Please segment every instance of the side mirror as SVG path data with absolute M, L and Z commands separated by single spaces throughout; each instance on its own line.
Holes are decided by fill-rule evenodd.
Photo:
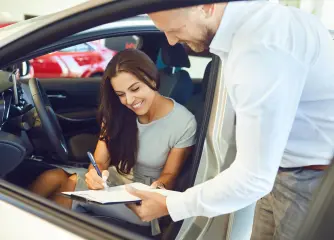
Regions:
M 29 77 L 31 70 L 31 65 L 29 61 L 24 61 L 24 63 L 23 61 L 19 67 L 19 72 L 20 78 L 31 77 L 30 75 Z

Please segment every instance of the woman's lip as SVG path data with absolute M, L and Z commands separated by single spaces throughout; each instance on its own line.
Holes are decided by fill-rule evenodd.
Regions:
M 133 108 L 136 109 L 140 107 L 142 105 L 143 101 L 142 101 L 140 102 L 139 102 L 135 104 L 132 105 Z

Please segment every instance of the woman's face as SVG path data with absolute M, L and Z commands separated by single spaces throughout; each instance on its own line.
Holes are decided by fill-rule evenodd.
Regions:
M 147 114 L 152 104 L 154 98 L 157 93 L 153 90 L 143 82 L 141 81 L 132 74 L 125 72 L 121 72 L 111 79 L 111 84 L 115 92 L 118 96 L 122 104 L 126 106 L 134 112 L 139 116 Z

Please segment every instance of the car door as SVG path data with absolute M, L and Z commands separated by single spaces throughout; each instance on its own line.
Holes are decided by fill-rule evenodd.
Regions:
M 0 222 L 1 226 L 0 233 L 0 239 L 13 240 L 24 239 L 28 240 L 32 239 L 37 240 L 42 240 L 46 239 L 55 240 L 86 240 L 90 239 L 99 240 L 118 240 L 122 239 L 131 240 L 145 240 L 154 239 L 134 232 L 124 230 L 116 225 L 107 224 L 97 219 L 86 217 L 74 212 L 59 207 L 51 202 L 43 200 L 20 188 L 1 179 L 0 180 L 0 209 L 1 215 Z
M 53 108 L 57 115 L 62 128 L 63 132 L 66 137 L 72 136 L 78 133 L 90 132 L 92 131 L 96 133 L 98 129 L 96 118 L 98 103 L 99 90 L 101 78 L 94 78 L 43 78 L 39 80 L 45 90 Z
M 233 138 L 234 118 L 233 111 L 228 107 L 226 90 L 223 82 L 221 64 L 216 56 L 213 62 L 207 89 L 203 114 L 203 121 L 199 132 L 198 143 L 194 153 L 193 162 L 190 172 L 189 179 L 190 185 L 197 184 L 207 180 L 213 177 L 231 163 L 225 159 L 232 160 L 234 152 L 233 149 Z M 80 6 L 80 9 L 92 4 L 88 11 L 79 11 L 79 9 L 71 9 L 71 14 L 75 14 L 54 22 L 49 28 L 42 28 L 35 32 L 35 37 L 40 36 L 40 41 L 36 42 L 36 49 L 61 38 L 85 29 L 85 27 L 105 23 L 108 21 L 121 19 L 125 17 L 168 8 L 185 6 L 188 4 L 208 3 L 208 1 L 188 1 L 184 0 L 174 1 L 169 1 L 167 4 L 162 1 L 145 0 L 139 1 L 124 0 L 125 1 L 104 1 L 99 4 L 87 2 L 86 4 Z M 226 238 L 229 219 L 228 215 L 218 217 L 209 219 L 204 217 L 195 217 L 172 224 L 164 238 L 169 239 L 222 239 Z M 88 225 L 79 223 L 87 221 L 86 217 L 58 208 L 50 203 L 46 203 L 41 199 L 36 197 L 35 205 L 44 204 L 44 208 L 38 211 L 45 214 L 43 217 L 51 221 L 48 216 L 54 214 L 53 210 L 57 210 L 61 214 L 55 215 L 59 218 L 65 214 L 70 218 L 63 218 L 65 223 L 72 223 L 70 224 L 61 224 L 55 220 L 57 225 L 80 235 L 86 234 L 86 231 L 79 232 Z M 14 58 L 15 55 L 6 55 L 5 53 L 15 49 L 20 49 L 20 54 L 27 54 L 34 49 L 30 46 L 28 49 L 18 46 L 9 45 L 2 52 L 9 63 L 12 61 L 17 61 L 25 58 Z M 116 233 L 127 239 L 132 232 L 130 228 L 125 227 L 121 228 L 123 232 L 117 232 L 117 227 L 109 227 L 109 231 L 116 235 Z M 5 189 L 9 189 L 13 192 L 14 187 L 7 185 L 2 181 L 0 187 L 2 196 L 6 195 Z M 92 232 L 96 232 L 102 228 L 97 226 L 101 223 L 95 219 L 90 223 L 93 227 Z M 60 90 L 60 88 L 51 87 L 44 83 L 49 92 L 52 89 Z M 22 201 L 31 194 L 26 193 L 20 200 Z M 77 217 L 78 222 L 71 221 L 69 220 Z M 141 239 L 135 234 L 132 239 Z M 57 34 L 52 35 L 52 32 L 58 29 Z M 16 41 L 16 45 L 20 45 L 20 41 Z M 64 82 L 64 89 L 68 88 Z M 50 40 L 53 35 L 56 39 Z M 25 192 L 19 189 L 18 193 Z M 51 209 L 52 214 L 46 210 Z M 30 40 L 28 35 L 26 40 Z M 46 34 L 47 38 L 43 38 Z

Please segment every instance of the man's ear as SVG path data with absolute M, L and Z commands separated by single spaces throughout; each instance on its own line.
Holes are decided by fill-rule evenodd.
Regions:
M 215 4 L 204 4 L 206 5 L 202 5 L 200 6 L 206 17 L 211 17 L 213 14 L 215 8 Z

